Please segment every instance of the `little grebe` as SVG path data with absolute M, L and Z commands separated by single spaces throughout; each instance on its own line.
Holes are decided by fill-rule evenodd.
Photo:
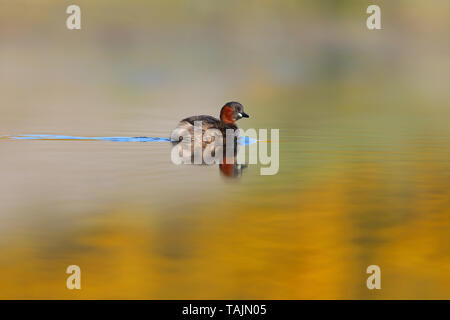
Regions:
M 182 120 L 175 129 L 172 134 L 172 142 L 180 142 L 183 138 L 182 132 L 186 132 L 190 135 L 192 140 L 194 140 L 194 122 L 201 121 L 202 131 L 202 135 L 205 135 L 205 131 L 212 129 L 216 129 L 220 131 L 225 140 L 227 129 L 237 130 L 238 128 L 235 124 L 236 121 L 242 118 L 249 118 L 249 115 L 245 113 L 242 105 L 237 102 L 227 102 L 222 108 L 220 112 L 220 120 L 214 117 L 206 115 L 193 116 Z M 204 137 L 201 143 L 203 147 L 214 140 L 213 138 L 208 141 L 208 139 Z

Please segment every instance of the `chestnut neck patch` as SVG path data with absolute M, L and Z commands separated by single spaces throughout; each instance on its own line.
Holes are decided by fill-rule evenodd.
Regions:
M 220 116 L 221 121 L 227 124 L 233 124 L 235 121 L 233 114 L 234 113 L 232 107 L 228 106 L 226 106 L 222 108 Z

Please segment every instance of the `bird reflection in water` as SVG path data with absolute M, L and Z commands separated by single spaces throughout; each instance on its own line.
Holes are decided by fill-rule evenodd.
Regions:
M 231 155 L 226 156 L 226 144 L 221 143 L 217 138 L 216 143 L 212 143 L 205 145 L 199 145 L 194 147 L 191 143 L 184 143 L 183 141 L 177 142 L 172 142 L 173 145 L 172 150 L 172 160 L 175 154 L 182 161 L 178 162 L 173 161 L 178 164 L 191 164 L 205 166 L 218 165 L 220 174 L 226 178 L 238 178 L 242 176 L 243 172 L 247 165 L 238 163 L 237 155 L 239 151 L 240 146 L 236 139 L 234 141 L 234 147 Z M 209 155 L 209 157 L 204 155 Z
M 219 165 L 219 169 L 222 175 L 222 176 L 232 178 L 238 178 L 242 176 L 243 172 L 247 167 L 247 165 L 243 164 L 238 164 L 236 160 L 237 160 L 235 155 L 234 157 L 230 158 L 232 159 L 224 157 L 223 162 Z

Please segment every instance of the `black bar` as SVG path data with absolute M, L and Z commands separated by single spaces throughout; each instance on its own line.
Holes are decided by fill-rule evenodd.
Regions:
M 27 300 L 25 301 L 0 301 L 0 310 L 11 309 L 16 316 L 24 312 L 36 315 L 40 313 L 47 314 L 55 312 L 55 314 L 76 316 L 97 315 L 109 315 L 129 317 L 137 315 L 141 319 L 288 319 L 312 318 L 333 315 L 355 315 L 362 320 L 368 316 L 383 319 L 387 316 L 397 315 L 403 318 L 408 315 L 417 315 L 420 311 L 430 315 L 434 313 L 446 312 L 450 306 L 449 300 L 434 301 L 430 300 L 423 301 L 403 300 L 303 300 L 136 300 L 55 300 L 49 301 Z

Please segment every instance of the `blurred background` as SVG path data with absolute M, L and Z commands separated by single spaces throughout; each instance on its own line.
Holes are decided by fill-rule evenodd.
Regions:
M 135 298 L 140 299 L 442 299 L 450 297 L 450 133 L 449 118 L 450 42 L 450 2 L 443 0 L 426 1 L 300 0 L 209 1 L 205 0 L 132 1 L 104 0 L 49 1 L 0 0 L 0 298 L 53 299 Z M 240 101 L 251 118 L 239 121 L 241 128 L 280 128 L 280 170 L 276 176 L 261 176 L 258 164 L 247 167 L 239 179 L 225 179 L 216 166 L 175 166 L 170 159 L 170 145 L 165 142 L 133 143 L 129 142 L 12 140 L 9 136 L 23 134 L 59 134 L 81 136 L 136 136 L 167 137 L 180 119 L 197 114 L 218 115 L 221 105 L 230 100 Z M 81 266 L 82 290 L 66 290 L 66 267 L 72 264 Z M 381 290 L 366 289 L 366 267 L 372 264 L 381 266 Z M 73 3 L 81 7 L 81 30 L 66 29 L 66 8 Z M 380 5 L 382 30 L 369 31 L 366 26 L 368 5 Z

